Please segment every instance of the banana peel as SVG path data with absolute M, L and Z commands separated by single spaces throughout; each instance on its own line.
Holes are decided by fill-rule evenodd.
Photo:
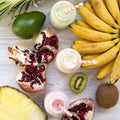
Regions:
M 82 58 L 82 60 L 91 60 L 99 56 L 100 54 L 101 53 L 97 54 L 85 54 Z
M 107 77 L 108 74 L 111 73 L 114 63 L 114 60 L 105 65 L 101 68 L 97 75 L 97 80 L 102 80 L 106 77 Z
M 112 71 L 111 75 L 110 76 L 110 80 L 109 78 L 110 83 L 114 84 L 120 77 L 120 50 L 115 61 Z
M 93 54 L 102 53 L 108 50 L 114 46 L 118 41 L 119 43 L 119 38 L 115 38 L 117 39 L 110 41 L 112 40 L 108 41 L 96 43 L 92 43 L 80 44 L 74 44 L 73 47 L 75 49 L 80 53 L 85 54 Z
M 96 77 L 101 80 L 102 79 L 106 77 L 109 74 L 110 79 L 109 80 L 111 84 L 114 84 L 120 77 L 120 34 L 119 30 L 120 26 L 120 12 L 118 12 L 120 9 L 120 0 L 110 0 L 113 2 L 111 2 L 107 0 L 90 0 L 90 2 L 85 2 L 83 6 L 79 7 L 77 10 L 78 13 L 82 19 L 83 20 L 77 20 L 74 25 L 74 23 L 70 24 L 69 27 L 70 31 L 82 39 L 81 41 L 79 40 L 74 41 L 74 42 L 71 47 L 76 50 L 81 54 L 83 55 L 82 58 L 84 60 L 91 60 L 96 61 L 96 64 L 84 63 L 81 64 L 81 68 L 86 69 L 90 69 L 101 68 L 99 72 Z M 84 23 L 87 23 L 92 28 L 87 27 Z M 95 12 L 95 15 L 90 9 L 92 8 Z M 106 42 L 110 41 L 110 45 L 109 48 L 108 46 L 109 44 Z M 112 6 L 116 6 L 116 8 L 114 10 Z M 91 42 L 86 43 L 86 40 Z M 115 43 L 114 42 L 115 39 L 117 39 Z M 104 44 L 100 44 L 102 42 L 104 42 Z M 90 44 L 93 45 L 93 47 L 90 46 Z M 97 48 L 93 48 L 95 46 L 96 47 L 97 44 Z M 96 54 L 98 54 L 100 55 L 96 56 Z M 104 48 L 107 46 L 107 49 Z M 96 52 L 96 51 L 100 51 L 97 53 Z M 111 41 L 112 42 L 114 43 L 111 44 Z
M 93 59 L 95 62 L 96 60 L 96 64 L 82 63 L 81 67 L 85 69 L 90 69 L 97 68 L 103 66 L 108 63 L 115 59 L 119 51 L 119 46 L 117 46 L 120 44 L 119 42 L 118 45 L 115 46 L 102 54 L 99 56 Z
M 95 12 L 92 6 L 89 1 L 86 1 L 84 4 L 85 7 L 94 14 L 95 14 Z

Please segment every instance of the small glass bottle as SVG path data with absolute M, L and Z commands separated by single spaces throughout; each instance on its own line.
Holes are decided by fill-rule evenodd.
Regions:
M 50 21 L 52 25 L 56 28 L 61 29 L 63 29 L 70 25 L 75 19 L 76 15 L 76 10 L 71 11 L 73 12 L 66 13 L 66 9 L 67 10 L 70 8 L 74 7 L 73 4 L 67 1 L 60 1 L 56 3 L 55 3 L 51 9 L 50 14 Z
M 66 108 L 69 106 L 69 102 L 68 98 L 65 93 L 62 92 L 57 90 L 58 91 L 54 91 L 47 93 L 47 95 L 45 97 L 44 101 L 44 105 L 47 112 L 53 116 L 54 116 L 58 117 L 62 115 L 63 111 L 59 106 L 62 106 Z
M 76 71 L 80 68 L 81 64 L 81 63 L 77 61 L 81 61 L 81 55 L 75 50 L 71 48 L 67 48 L 62 50 L 57 54 L 55 61 L 56 66 L 58 69 L 59 70 L 62 72 L 67 73 L 72 73 Z

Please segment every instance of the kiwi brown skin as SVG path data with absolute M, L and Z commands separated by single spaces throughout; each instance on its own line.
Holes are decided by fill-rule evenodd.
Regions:
M 119 97 L 119 92 L 117 88 L 114 84 L 107 83 L 103 83 L 99 85 L 96 91 L 96 101 L 98 105 L 104 108 L 110 108 L 117 104 Z

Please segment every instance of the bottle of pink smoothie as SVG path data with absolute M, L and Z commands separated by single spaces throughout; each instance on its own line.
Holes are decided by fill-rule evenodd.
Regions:
M 55 117 L 62 115 L 63 111 L 60 107 L 61 106 L 65 108 L 67 108 L 69 104 L 69 101 L 67 97 L 63 92 L 59 91 L 53 91 L 49 93 L 45 96 L 44 102 L 44 106 L 47 112 L 53 116 L 57 116 Z

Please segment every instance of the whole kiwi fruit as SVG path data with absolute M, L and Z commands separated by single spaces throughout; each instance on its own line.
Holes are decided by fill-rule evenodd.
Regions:
M 99 85 L 96 91 L 96 101 L 98 104 L 100 106 L 104 108 L 110 108 L 114 106 L 117 102 L 119 98 L 119 92 L 117 88 L 114 84 L 107 83 L 103 83 Z

